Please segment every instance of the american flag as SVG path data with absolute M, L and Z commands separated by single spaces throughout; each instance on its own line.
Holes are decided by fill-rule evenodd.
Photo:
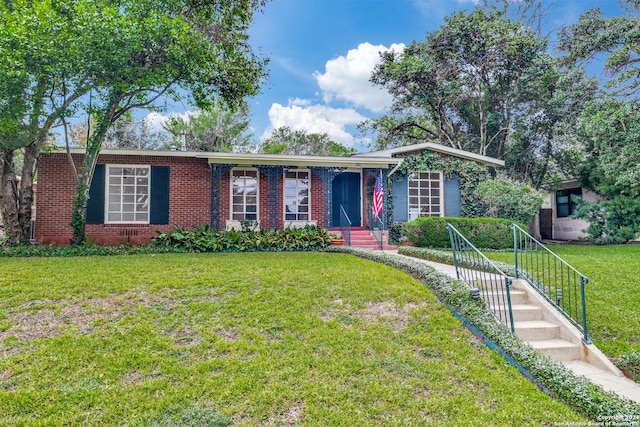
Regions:
M 384 193 L 383 184 L 382 169 L 376 179 L 374 188 L 373 193 L 372 207 L 373 213 L 376 219 L 382 215 L 383 207 L 383 203 Z

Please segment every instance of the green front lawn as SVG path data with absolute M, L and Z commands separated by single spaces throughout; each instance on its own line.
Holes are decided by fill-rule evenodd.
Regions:
M 640 354 L 640 245 L 593 246 L 589 245 L 550 245 L 549 248 L 588 278 L 589 282 L 586 288 L 588 323 L 588 329 L 592 339 L 597 346 L 610 357 L 616 358 L 623 354 L 633 352 Z M 507 263 L 513 264 L 513 254 L 508 252 L 485 252 L 489 258 Z
M 437 425 L 552 425 L 556 422 L 585 421 L 572 409 L 541 392 L 512 366 L 478 342 L 425 286 L 395 269 L 348 255 L 327 253 L 251 253 L 243 254 L 181 254 L 64 258 L 3 258 L 0 265 L 0 425 L 231 425 L 354 425 Z

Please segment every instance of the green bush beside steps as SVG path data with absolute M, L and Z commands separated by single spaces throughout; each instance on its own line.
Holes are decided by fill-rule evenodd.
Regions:
M 513 234 L 512 227 L 513 221 L 499 218 L 467 218 L 445 217 L 420 217 L 401 226 L 399 237 L 403 235 L 407 236 L 414 245 L 419 247 L 446 248 L 451 247 L 449 232 L 446 227 L 448 223 L 452 224 L 456 229 L 477 247 L 483 249 L 513 249 Z M 517 224 L 525 229 L 527 225 Z

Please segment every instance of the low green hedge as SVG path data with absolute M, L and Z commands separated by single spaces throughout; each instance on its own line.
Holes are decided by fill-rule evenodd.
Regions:
M 404 234 L 418 247 L 451 248 L 449 233 L 446 226 L 449 222 L 476 247 L 484 249 L 508 249 L 513 247 L 513 240 L 512 221 L 498 218 L 465 218 L 443 217 L 421 217 L 404 225 L 403 230 Z M 526 226 L 519 225 L 526 230 Z
M 182 229 L 177 227 L 170 233 L 160 233 L 153 239 L 152 244 L 156 246 L 180 248 L 195 252 L 247 251 L 279 251 L 318 250 L 328 246 L 331 242 L 332 236 L 325 229 L 313 226 L 306 226 L 301 228 L 293 229 L 250 231 L 238 231 L 234 230 L 222 231 L 213 230 L 206 225 L 193 229 Z
M 453 253 L 450 249 L 445 250 L 437 249 L 413 247 L 398 247 L 398 253 L 416 258 L 440 263 L 444 264 L 455 265 Z M 515 268 L 514 265 L 496 261 L 492 261 L 493 264 L 498 267 L 501 271 L 509 276 L 514 277 L 516 276 Z M 467 265 L 462 260 L 458 259 L 459 266 L 470 267 L 482 271 L 482 264 L 478 263 L 473 263 L 473 265 Z M 491 272 L 495 270 L 489 268 L 486 272 Z
M 331 246 L 329 251 L 350 253 L 363 258 L 382 263 L 407 272 L 429 287 L 441 300 L 461 315 L 483 334 L 497 345 L 525 369 L 556 398 L 576 408 L 600 425 L 609 425 L 606 420 L 636 420 L 640 419 L 640 405 L 610 392 L 582 377 L 577 375 L 563 365 L 538 352 L 511 332 L 503 324 L 496 322 L 492 314 L 483 302 L 472 298 L 468 288 L 463 282 L 451 279 L 419 261 L 380 252 L 347 247 Z M 402 252 L 410 252 L 412 248 L 403 248 Z
M 250 251 L 313 251 L 320 250 L 331 244 L 332 236 L 327 230 L 313 226 L 294 229 L 250 231 L 219 231 L 210 229 L 207 224 L 193 229 L 176 227 L 169 233 L 160 232 L 149 244 L 137 245 L 123 245 L 113 246 L 88 243 L 84 245 L 72 246 L 54 246 L 36 245 L 5 247 L 0 247 L 0 257 L 63 257 L 97 255 L 123 255 L 153 253 L 229 252 Z

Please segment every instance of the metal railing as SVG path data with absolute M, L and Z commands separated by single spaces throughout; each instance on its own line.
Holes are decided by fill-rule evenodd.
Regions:
M 451 224 L 447 224 L 450 237 L 457 277 L 467 283 L 471 290 L 472 296 L 478 299 L 482 298 L 498 321 L 503 324 L 513 332 L 515 331 L 510 291 L 512 281 L 506 274 L 484 255 Z
M 351 246 L 351 221 L 348 216 L 342 204 L 340 206 L 340 230 L 346 246 Z
M 528 282 L 582 332 L 585 343 L 589 343 L 587 324 L 585 286 L 588 282 L 588 278 L 583 275 L 517 225 L 513 223 L 514 237 L 514 251 L 516 278 L 522 278 Z
M 384 227 L 384 223 L 382 220 L 383 214 L 377 217 L 374 215 L 372 206 L 369 206 L 369 228 L 371 233 L 377 242 L 381 251 L 383 248 Z

